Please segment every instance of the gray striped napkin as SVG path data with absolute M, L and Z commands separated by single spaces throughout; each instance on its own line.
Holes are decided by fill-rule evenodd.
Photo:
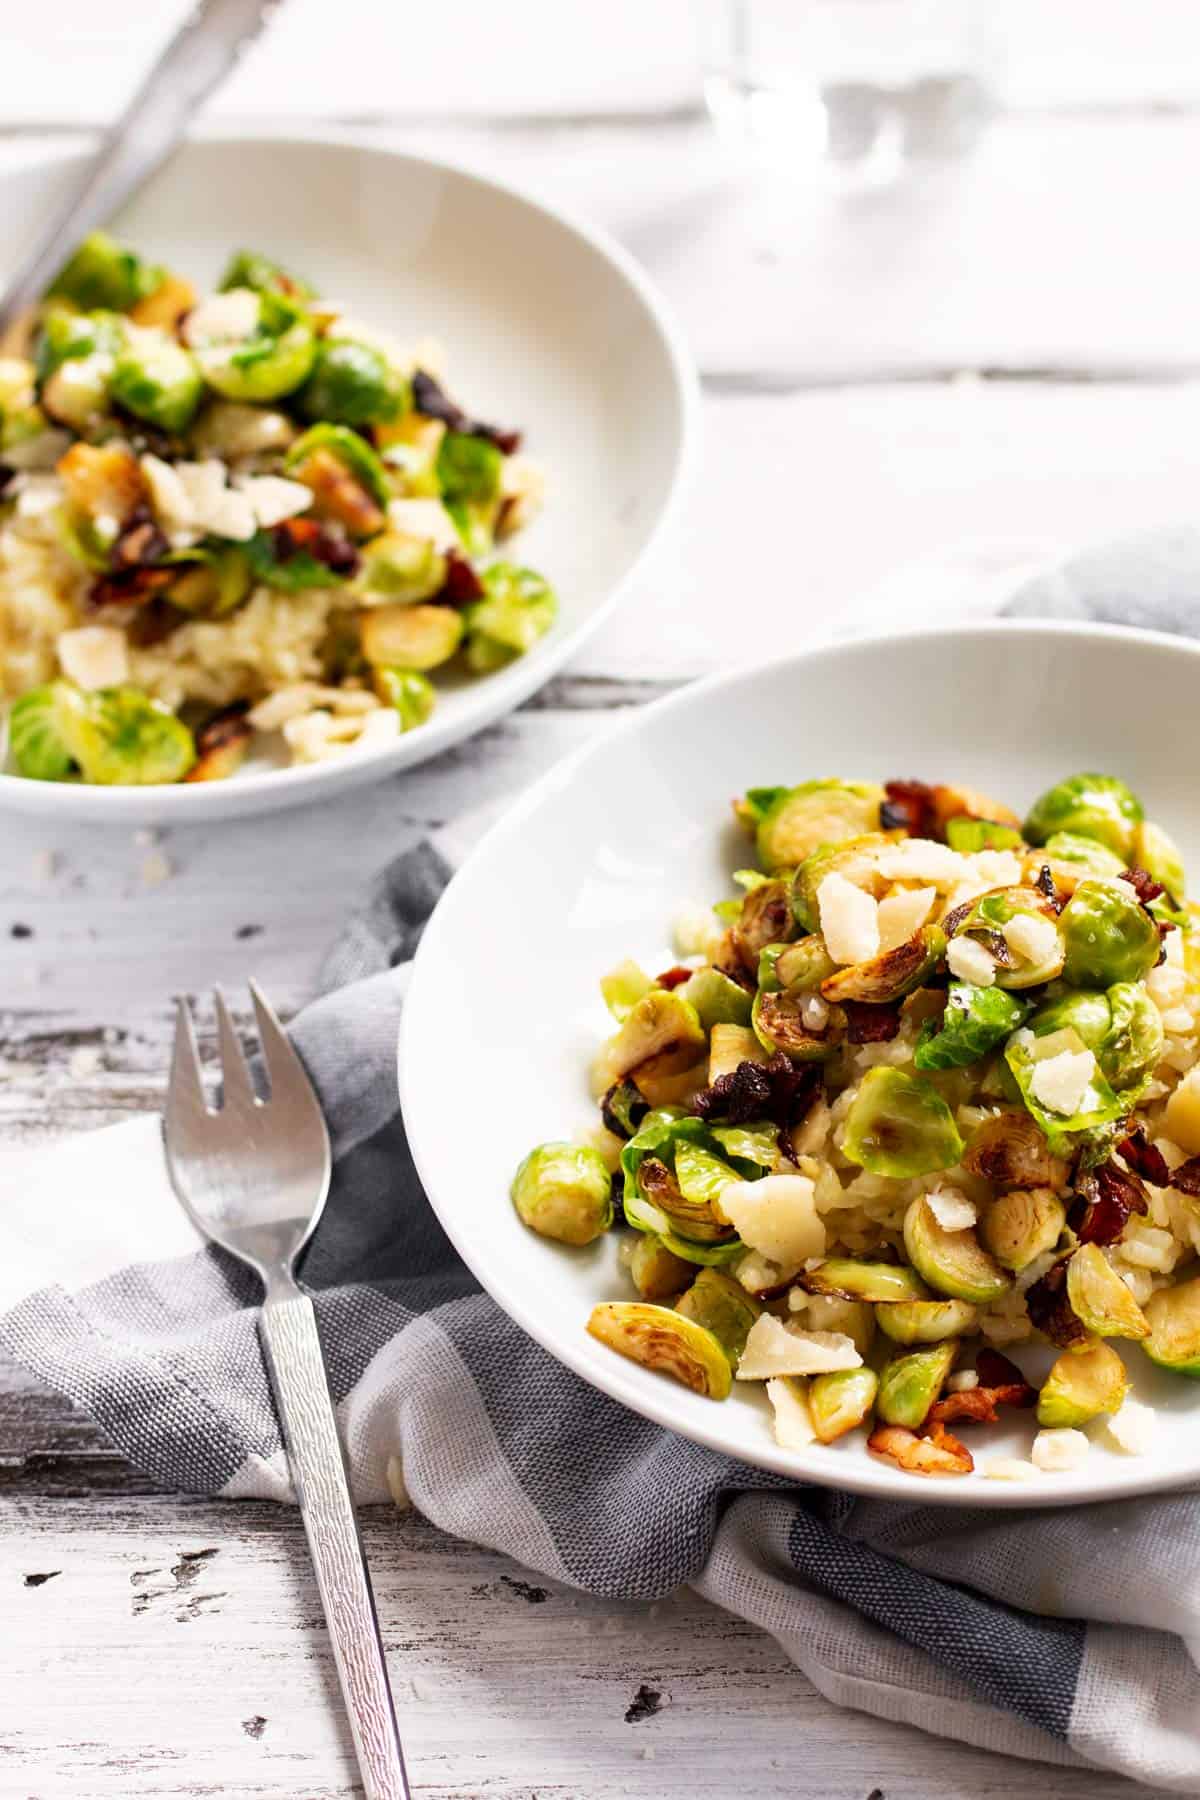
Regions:
M 1200 1788 L 1200 1682 L 1190 1646 L 1200 1644 L 1200 1500 L 1184 1495 L 1025 1515 L 876 1503 L 794 1484 L 687 1442 L 631 1414 L 555 1363 L 481 1293 L 434 1220 L 412 1169 L 395 1094 L 394 1059 L 406 961 L 472 830 L 467 825 L 405 854 L 385 870 L 328 961 L 328 992 L 297 1019 L 293 1035 L 321 1093 L 336 1150 L 333 1195 L 307 1261 L 359 1499 L 410 1501 L 446 1531 L 504 1551 L 545 1575 L 595 1593 L 648 1601 L 687 1581 L 710 1599 L 771 1632 L 824 1695 L 836 1702 L 1016 1756 L 1117 1769 L 1160 1789 L 1193 1794 Z M 254 1329 L 255 1285 L 227 1259 L 200 1247 L 167 1188 L 156 1121 L 144 1119 L 6 1163 L 6 1262 L 0 1269 L 0 1344 L 89 1413 L 137 1466 L 168 1488 L 218 1495 L 292 1498 Z M 1176 553 L 1089 559 L 1018 597 L 1013 610 L 1124 606 L 1158 592 L 1175 630 L 1200 615 L 1200 534 L 1185 572 Z

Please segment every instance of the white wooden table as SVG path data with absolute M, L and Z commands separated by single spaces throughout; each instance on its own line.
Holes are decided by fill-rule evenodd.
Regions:
M 862 612 L 862 597 L 900 565 L 954 546 L 961 568 L 1016 569 L 1040 551 L 1197 511 L 1200 250 L 1189 220 L 1200 119 L 1190 108 L 1028 114 L 998 126 L 971 166 L 864 208 L 739 184 L 716 162 L 701 120 L 648 76 L 629 107 L 576 103 L 586 120 L 528 117 L 372 127 L 372 138 L 427 144 L 540 188 L 607 224 L 644 259 L 680 308 L 705 375 L 707 454 L 686 518 L 615 621 L 568 673 L 519 714 L 461 750 L 330 809 L 173 834 L 158 846 L 80 828 L 56 836 L 16 819 L 0 824 L 0 1134 L 10 1143 L 96 1126 L 159 1102 L 171 995 L 257 975 L 286 1010 L 304 1003 L 321 952 L 375 865 L 467 804 L 513 792 L 614 714 L 722 661 L 791 647 Z M 17 1800 L 139 1800 L 151 1796 L 346 1796 L 357 1788 L 298 1519 L 268 1507 L 203 1503 L 150 1491 L 84 1420 L 11 1367 L 0 1370 L 0 1796 Z M 1046 1800 L 1113 1800 L 1145 1790 L 1089 1773 L 1025 1767 L 829 1707 L 768 1638 L 684 1593 L 652 1608 L 592 1602 L 437 1532 L 416 1516 L 377 1512 L 364 1522 L 413 1775 L 421 1794 L 514 1799 L 765 1795 L 800 1800 L 983 1800 L 1034 1782 Z M 21 117 L 54 124 L 81 111 L 26 96 Z M 28 155 L 30 139 L 15 135 L 3 155 Z M 930 585 L 952 600 L 953 575 Z

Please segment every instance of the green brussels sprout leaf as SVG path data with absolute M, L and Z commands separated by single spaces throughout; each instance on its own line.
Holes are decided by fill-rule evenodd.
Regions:
M 914 1053 L 914 1065 L 918 1070 L 927 1071 L 964 1067 L 982 1058 L 1023 1023 L 1029 1012 L 1031 1003 L 998 987 L 983 988 L 952 979 L 949 986 L 946 1008 L 940 1020 L 928 1019 L 922 1027 Z

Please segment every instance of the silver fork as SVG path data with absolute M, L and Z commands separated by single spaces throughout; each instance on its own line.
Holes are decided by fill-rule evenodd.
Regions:
M 266 1287 L 258 1329 L 331 1639 L 367 1800 L 411 1800 L 367 1566 L 357 1525 L 312 1303 L 295 1281 L 294 1263 L 320 1220 L 330 1184 L 331 1154 L 328 1132 L 309 1078 L 264 995 L 250 984 L 271 1096 L 259 1098 L 222 995 L 215 996 L 224 1103 L 215 1111 L 206 1103 L 192 1016 L 185 1001 L 179 1001 L 164 1127 L 166 1158 L 172 1186 L 183 1207 L 203 1235 L 253 1268 Z

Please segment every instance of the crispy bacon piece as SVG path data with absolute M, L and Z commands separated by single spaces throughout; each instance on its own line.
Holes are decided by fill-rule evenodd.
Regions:
M 890 1041 L 898 1035 L 901 1022 L 901 1008 L 899 1003 L 872 1003 L 849 1000 L 840 1002 L 847 1018 L 847 1041 L 854 1045 Z
M 676 965 L 657 976 L 656 980 L 659 987 L 669 990 L 673 990 L 689 980 L 694 971 L 681 965 Z
M 1121 1168 L 1111 1159 L 1095 1169 L 1075 1172 L 1074 1183 L 1077 1197 L 1069 1209 L 1068 1220 L 1082 1243 L 1113 1244 L 1120 1238 L 1132 1213 L 1145 1214 L 1150 1205 L 1143 1183 L 1137 1174 Z
M 1085 1345 L 1090 1335 L 1071 1307 L 1066 1291 L 1067 1257 L 1052 1266 L 1043 1277 L 1027 1290 L 1026 1302 L 1030 1320 L 1051 1342 L 1064 1349 Z
M 412 397 L 414 409 L 425 417 L 441 420 L 454 432 L 487 439 L 505 454 L 512 454 L 519 448 L 522 438 L 521 431 L 498 428 L 473 419 L 449 398 L 436 380 L 425 371 L 417 369 L 412 376 Z
M 1151 902 L 1167 892 L 1164 885 L 1156 881 L 1146 870 L 1139 867 L 1133 867 L 1122 872 L 1121 878 L 1129 883 L 1134 889 L 1141 904 L 1148 908 Z
M 436 598 L 454 605 L 464 605 L 480 598 L 484 591 L 482 582 L 469 560 L 452 548 L 447 553 L 446 579 Z
M 284 563 L 304 552 L 337 574 L 352 577 L 359 568 L 359 553 L 348 538 L 341 532 L 310 518 L 294 517 L 272 528 L 271 535 L 273 552 L 277 561 Z
M 1168 1175 L 1168 1184 L 1185 1194 L 1192 1196 L 1200 1196 L 1200 1155 L 1190 1159 Z
M 1022 1370 L 1011 1360 L 990 1346 L 984 1346 L 977 1352 L 975 1366 L 981 1385 L 991 1388 L 1027 1385 Z
M 904 829 L 912 836 L 927 837 L 932 835 L 934 811 L 933 806 L 933 792 L 929 785 L 915 780 L 896 780 L 885 783 L 886 798 L 880 807 L 880 826 L 882 830 Z
M 975 1388 L 949 1393 L 932 1406 L 926 1424 L 946 1424 L 961 1420 L 988 1423 L 998 1423 L 998 1406 L 1007 1405 L 1024 1409 L 1036 1404 L 1037 1391 L 1020 1377 L 1016 1382 L 994 1386 L 979 1385 Z
M 1173 1185 L 1171 1173 L 1161 1152 L 1149 1140 L 1143 1126 L 1139 1125 L 1117 1146 L 1118 1152 L 1134 1173 L 1155 1186 L 1162 1187 Z
M 132 609 L 144 607 L 155 601 L 170 585 L 176 574 L 176 570 L 161 567 L 137 566 L 109 575 L 98 576 L 88 589 L 87 598 L 88 607 L 93 610 L 121 607 Z
M 867 1440 L 868 1450 L 891 1461 L 907 1472 L 932 1476 L 967 1474 L 974 1469 L 973 1458 L 964 1445 L 940 1423 L 935 1423 L 928 1437 L 921 1437 L 902 1426 L 878 1425 Z

